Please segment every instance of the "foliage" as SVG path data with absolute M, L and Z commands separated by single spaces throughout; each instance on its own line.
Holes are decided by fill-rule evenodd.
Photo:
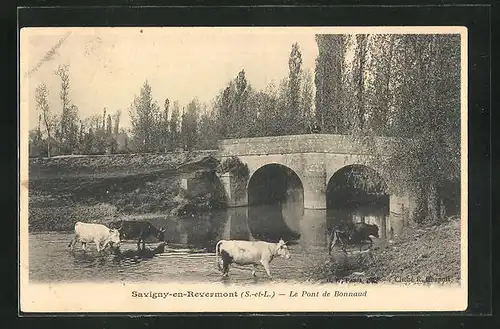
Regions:
M 413 191 L 418 201 L 417 221 L 440 221 L 446 213 L 446 209 L 442 209 L 442 200 L 450 197 L 443 187 L 452 182 L 459 183 L 460 175 L 460 41 L 458 35 L 357 35 L 348 37 L 347 44 L 354 55 L 350 62 L 346 62 L 343 80 L 347 82 L 343 87 L 345 93 L 354 96 L 345 99 L 346 107 L 352 109 L 349 115 L 344 116 L 342 130 L 352 136 L 361 145 L 372 148 L 373 153 L 377 152 L 375 141 L 377 136 L 388 136 L 393 138 L 388 159 L 380 153 L 373 161 L 389 177 L 398 182 L 401 188 Z M 317 76 L 328 70 L 318 65 Z
M 192 150 L 197 142 L 197 128 L 198 114 L 200 110 L 199 102 L 195 99 L 190 102 L 187 107 L 186 111 L 183 113 L 181 123 L 181 131 L 183 150 Z
M 153 100 L 151 87 L 148 81 L 146 80 L 141 88 L 140 95 L 135 97 L 129 111 L 132 125 L 132 133 L 136 146 L 147 152 L 154 151 L 157 146 L 158 146 L 157 133 L 158 124 L 160 116 L 160 110 L 157 102 Z
M 347 49 L 347 37 L 343 35 L 329 35 L 321 34 L 316 36 L 316 40 L 319 52 L 316 62 L 315 76 L 316 94 L 315 100 L 316 116 L 316 120 L 321 124 L 323 133 L 346 133 L 346 119 L 347 111 L 344 105 L 344 99 L 347 95 L 345 90 L 346 82 L 346 69 L 345 56 Z
M 47 135 L 46 141 L 47 147 L 47 156 L 50 157 L 52 153 L 51 152 L 51 147 L 53 135 L 53 131 L 55 130 L 56 123 L 55 116 L 53 116 L 48 103 L 48 92 L 47 87 L 43 82 L 37 86 L 35 93 L 35 97 L 37 109 L 39 113 L 39 122 L 43 117 L 43 121 Z M 39 130 L 36 137 L 41 138 L 41 130 L 39 124 Z M 34 147 L 40 147 L 40 143 L 37 138 L 36 143 L 38 144 Z
M 170 132 L 171 148 L 170 146 L 169 150 L 175 150 L 179 147 L 180 143 L 179 137 L 180 135 L 179 127 L 180 117 L 180 108 L 179 104 L 176 100 L 173 105 L 173 107 L 170 122 L 169 121 Z
M 300 100 L 301 94 L 302 62 L 302 57 L 298 43 L 293 43 L 288 63 L 289 67 L 288 87 L 287 94 L 287 103 L 286 120 L 291 134 L 295 134 L 299 133 L 302 116 Z
M 238 157 L 234 156 L 228 158 L 219 164 L 217 171 L 220 174 L 226 173 L 228 172 L 232 174 L 235 178 L 240 179 L 244 179 L 242 180 L 248 179 L 249 174 L 249 170 L 247 165 L 242 162 Z

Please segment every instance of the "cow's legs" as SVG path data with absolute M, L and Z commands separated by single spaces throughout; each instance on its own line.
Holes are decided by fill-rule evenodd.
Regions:
M 137 248 L 139 252 L 141 249 L 141 244 L 142 246 L 142 250 L 145 250 L 145 240 L 143 238 L 139 238 L 137 242 Z
M 223 261 L 223 277 L 227 277 L 228 275 L 229 269 L 229 265 L 230 265 L 228 261 L 224 260 Z
M 270 271 L 269 263 L 268 262 L 263 260 L 262 262 L 261 260 L 261 263 L 265 269 L 265 270 L 267 274 L 270 279 L 272 278 Z
M 96 244 L 97 252 L 100 253 L 101 249 L 101 241 L 97 240 L 94 240 L 95 244 Z
M 86 242 L 81 242 L 83 251 L 85 252 L 86 250 Z
M 68 249 L 69 247 L 72 252 L 74 248 L 74 246 L 76 243 L 76 237 L 74 237 L 70 242 L 68 246 Z
M 256 272 L 257 266 L 255 263 L 253 266 L 252 272 L 252 276 L 256 277 L 254 276 L 256 276 Z

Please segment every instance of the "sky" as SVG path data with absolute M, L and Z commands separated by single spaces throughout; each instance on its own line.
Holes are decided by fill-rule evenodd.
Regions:
M 21 114 L 29 114 L 29 128 L 37 127 L 38 116 L 34 99 L 36 86 L 43 81 L 49 89 L 49 103 L 55 114 L 61 114 L 61 103 L 59 97 L 60 81 L 54 72 L 60 64 L 69 64 L 70 76 L 70 99 L 79 109 L 80 118 L 102 113 L 104 107 L 109 114 L 122 109 L 121 127 L 129 127 L 128 109 L 146 79 L 151 85 L 154 99 L 162 106 L 166 98 L 179 101 L 182 107 L 195 97 L 210 105 L 214 98 L 241 69 L 245 70 L 247 81 L 256 89 L 262 89 L 272 82 L 278 85 L 281 79 L 288 75 L 288 59 L 293 42 L 298 42 L 302 53 L 303 69 L 313 72 L 318 51 L 315 39 L 316 30 L 308 28 L 170 28 L 131 27 L 127 28 L 35 28 L 21 30 L 20 42 Z

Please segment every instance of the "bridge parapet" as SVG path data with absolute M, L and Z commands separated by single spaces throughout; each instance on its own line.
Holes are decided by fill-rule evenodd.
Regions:
M 301 153 L 324 153 L 345 154 L 368 155 L 372 156 L 376 154 L 381 155 L 388 155 L 395 144 L 394 139 L 386 137 L 364 138 L 355 137 L 348 135 L 322 134 L 308 134 L 304 135 L 274 136 L 223 140 L 219 141 L 220 156 L 257 155 L 278 154 Z

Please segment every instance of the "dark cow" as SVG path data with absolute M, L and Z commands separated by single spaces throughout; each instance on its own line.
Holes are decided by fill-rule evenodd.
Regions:
M 290 259 L 290 254 L 287 245 L 281 238 L 278 243 L 272 243 L 261 241 L 224 240 L 219 241 L 216 245 L 216 259 L 218 268 L 222 271 L 224 277 L 228 276 L 229 266 L 232 262 L 239 265 L 253 265 L 252 276 L 255 276 L 256 269 L 258 265 L 262 265 L 266 271 L 269 278 L 271 278 L 270 268 L 269 266 L 274 257 L 279 256 L 283 258 Z M 219 254 L 222 259 L 223 267 L 220 265 Z
M 121 239 L 126 240 L 137 240 L 137 246 L 139 251 L 142 242 L 142 249 L 145 250 L 145 240 L 149 237 L 153 237 L 162 242 L 166 241 L 164 235 L 165 230 L 160 226 L 160 230 L 150 223 L 146 221 L 127 221 L 123 220 L 121 221 L 117 221 L 110 223 L 110 228 L 115 228 L 119 230 Z
M 355 224 L 340 228 L 333 228 L 330 236 L 329 253 L 330 255 L 334 246 L 340 241 L 342 249 L 346 254 L 346 249 L 347 245 L 359 245 L 361 250 L 363 244 L 368 243 L 371 250 L 373 243 L 371 236 L 378 238 L 379 236 L 379 229 L 377 225 L 373 224 L 369 224 L 362 222 L 357 222 Z
M 131 259 L 136 259 L 140 258 L 145 259 L 153 258 L 156 254 L 160 254 L 165 252 L 165 248 L 166 244 L 165 242 L 161 242 L 156 248 L 152 250 L 147 248 L 146 249 L 134 250 L 126 250 L 122 251 L 119 249 L 115 249 L 114 252 L 115 256 L 120 259 L 130 258 Z

